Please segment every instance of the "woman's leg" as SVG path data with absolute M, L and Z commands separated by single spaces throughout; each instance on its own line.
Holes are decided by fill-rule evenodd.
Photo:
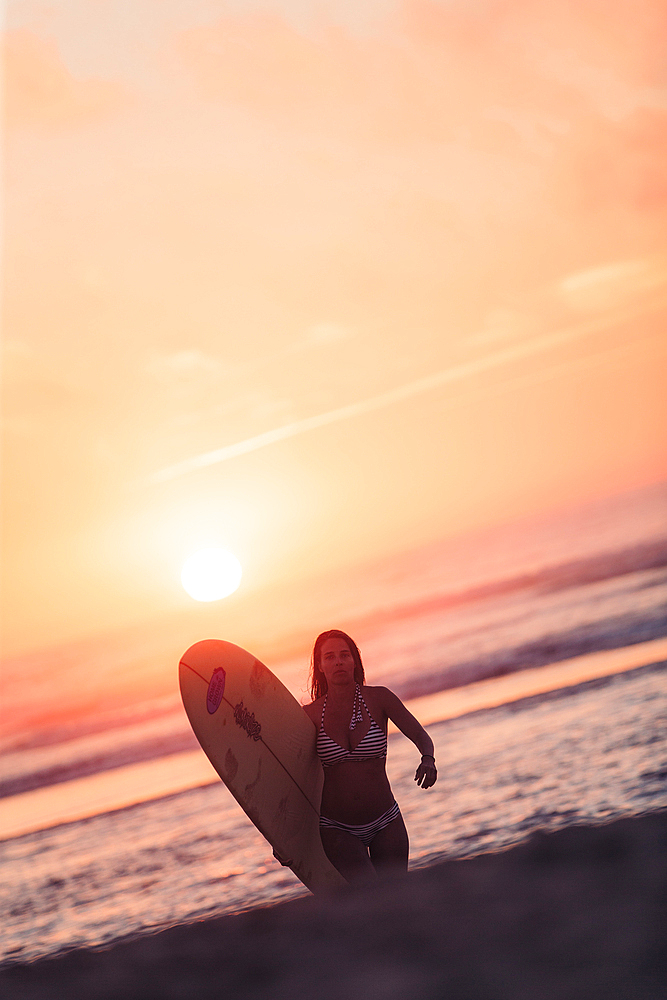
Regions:
M 324 850 L 330 861 L 351 885 L 360 885 L 372 883 L 377 881 L 377 875 L 374 866 L 369 857 L 368 850 L 361 840 L 348 832 L 333 828 L 320 828 L 320 834 Z
M 370 845 L 370 857 L 373 865 L 379 875 L 399 874 L 407 871 L 409 844 L 407 831 L 402 817 L 400 813 L 390 824 L 377 833 Z

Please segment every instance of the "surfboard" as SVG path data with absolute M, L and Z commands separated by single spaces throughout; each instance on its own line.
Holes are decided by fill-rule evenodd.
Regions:
M 323 779 L 322 767 L 316 753 L 316 728 L 291 693 L 267 667 L 244 649 L 223 640 L 207 639 L 193 644 L 182 656 L 179 666 L 179 683 L 185 710 L 200 745 L 218 774 L 248 817 L 273 848 L 275 853 L 313 893 L 343 887 L 346 883 L 324 854 L 319 834 L 319 811 Z

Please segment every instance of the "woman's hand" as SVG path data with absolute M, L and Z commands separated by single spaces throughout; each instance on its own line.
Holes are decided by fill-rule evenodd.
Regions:
M 428 755 L 424 755 L 418 768 L 415 775 L 415 780 L 420 787 L 426 789 L 434 785 L 437 779 L 437 771 L 434 757 Z
M 392 720 L 397 727 L 406 737 L 412 741 L 422 754 L 422 759 L 415 775 L 415 780 L 421 788 L 426 789 L 434 785 L 437 779 L 437 771 L 433 754 L 434 746 L 431 738 L 416 718 L 412 715 L 395 694 L 385 687 L 373 687 L 372 690 L 387 718 Z

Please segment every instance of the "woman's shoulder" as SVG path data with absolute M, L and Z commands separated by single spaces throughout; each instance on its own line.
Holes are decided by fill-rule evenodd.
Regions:
M 387 687 L 374 685 L 363 685 L 361 690 L 364 695 L 368 693 L 371 697 L 384 698 L 387 694 L 391 695 L 390 691 Z
M 311 703 L 302 706 L 304 711 L 315 724 L 319 723 L 321 716 L 322 708 L 324 701 L 324 695 Z
M 389 715 L 396 704 L 401 702 L 397 696 L 388 688 L 384 686 L 372 686 L 364 685 L 361 693 L 371 701 L 376 709 L 380 710 Z
M 364 697 L 369 699 L 376 706 L 384 709 L 388 695 L 391 696 L 389 689 L 383 686 L 367 685 L 363 685 L 361 689 Z

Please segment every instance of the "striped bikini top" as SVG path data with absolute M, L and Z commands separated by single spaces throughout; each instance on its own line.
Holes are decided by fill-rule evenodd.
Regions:
M 361 693 L 360 687 L 357 683 L 355 697 L 351 729 L 362 719 L 360 706 L 362 702 L 371 723 L 369 730 L 357 747 L 353 750 L 348 750 L 342 747 L 328 736 L 324 729 L 324 717 L 327 700 L 326 696 L 323 704 L 321 724 L 316 743 L 316 751 L 324 767 L 329 767 L 346 760 L 365 760 L 375 758 L 385 758 L 387 754 L 387 736 L 377 724 L 370 713 Z

